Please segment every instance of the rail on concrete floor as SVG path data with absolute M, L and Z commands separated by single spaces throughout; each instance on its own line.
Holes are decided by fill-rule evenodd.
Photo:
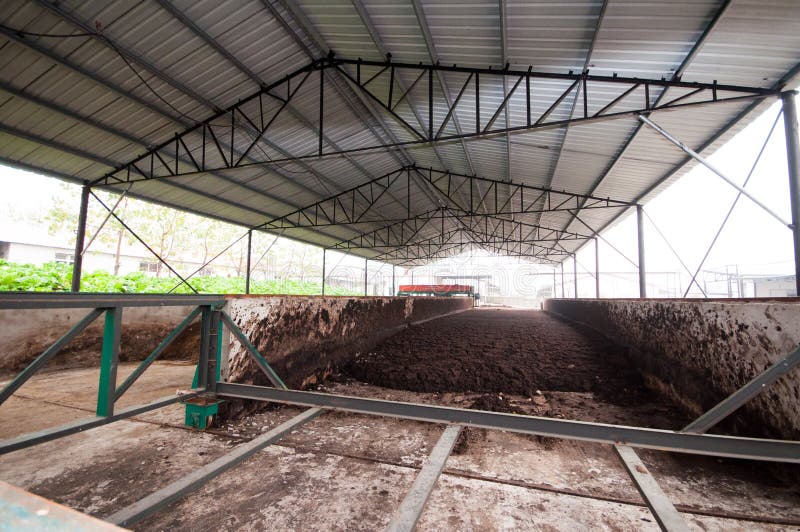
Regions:
M 704 433 L 800 362 L 800 348 L 772 367 L 767 369 L 683 431 L 673 431 L 511 414 L 289 390 L 245 335 L 222 309 L 225 301 L 221 296 L 148 296 L 125 297 L 100 295 L 49 295 L 29 298 L 0 294 L 0 309 L 47 308 L 59 307 L 92 309 L 86 316 L 24 370 L 3 390 L 2 397 L 7 398 L 74 336 L 103 313 L 106 317 L 102 348 L 98 417 L 0 442 L 1 454 L 122 419 L 179 401 L 181 396 L 167 398 L 114 413 L 114 402 L 132 383 L 115 386 L 122 306 L 192 305 L 196 307 L 139 366 L 133 375 L 140 375 L 157 357 L 171 340 L 200 314 L 202 323 L 200 354 L 191 394 L 223 399 L 247 399 L 311 407 L 307 411 L 211 463 L 114 514 L 108 520 L 121 524 L 135 523 L 163 507 L 166 501 L 175 501 L 328 409 L 449 425 L 423 468 L 418 479 L 391 522 L 392 530 L 409 530 L 413 528 L 447 460 L 458 432 L 466 426 L 609 444 L 614 446 L 660 526 L 666 530 L 683 530 L 686 524 L 633 452 L 633 447 L 724 457 L 800 464 L 800 442 L 716 435 Z M 221 329 L 228 326 L 275 387 L 220 382 Z

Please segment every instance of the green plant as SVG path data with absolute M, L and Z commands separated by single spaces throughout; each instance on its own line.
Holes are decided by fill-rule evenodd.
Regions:
M 39 266 L 28 264 L 16 264 L 0 259 L 0 291 L 69 291 L 73 272 L 70 265 L 56 263 L 49 263 Z M 144 293 L 167 293 L 177 285 L 179 280 L 173 277 L 159 278 L 149 276 L 142 272 L 134 272 L 121 276 L 116 276 L 104 271 L 84 272 L 81 281 L 81 290 L 87 292 Z M 289 280 L 251 280 L 251 294 L 315 295 L 322 293 L 320 282 Z M 192 285 L 199 293 L 230 294 L 244 292 L 245 282 L 244 277 L 197 276 L 190 279 Z M 326 292 L 331 295 L 359 295 L 355 292 L 337 287 L 326 287 Z M 193 293 L 185 284 L 181 284 L 172 292 L 183 294 Z

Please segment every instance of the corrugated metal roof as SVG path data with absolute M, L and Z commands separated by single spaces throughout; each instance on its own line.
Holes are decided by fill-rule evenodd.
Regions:
M 197 0 L 89 0 L 6 0 L 0 21 L 6 28 L 58 35 L 100 30 L 102 36 L 56 38 L 0 32 L 0 161 L 78 182 L 91 182 L 207 117 L 334 50 L 339 57 L 381 60 L 391 52 L 393 61 L 501 68 L 506 62 L 513 68 L 562 73 L 587 69 L 591 74 L 686 80 L 759 87 L 798 82 L 796 66 L 800 60 L 800 7 L 794 0 L 713 0 L 654 2 L 579 0 L 567 3 L 547 1 L 347 0 Z M 318 74 L 312 74 L 246 159 L 253 166 L 139 182 L 131 186 L 131 195 L 248 226 L 256 226 L 362 184 L 409 164 L 633 202 L 645 202 L 693 166 L 683 153 L 632 117 L 526 132 L 277 163 L 272 161 L 315 154 L 318 146 Z M 325 75 L 324 146 L 338 151 L 415 140 L 414 134 L 341 78 Z M 655 112 L 652 118 L 691 147 L 711 150 L 730 138 L 771 102 L 717 104 L 685 111 Z M 363 223 L 286 230 L 283 235 L 326 246 L 387 225 L 380 220 L 405 217 L 410 200 L 412 216 L 437 208 L 445 201 L 435 189 L 415 178 L 413 190 L 386 192 Z M 434 124 L 440 123 L 469 76 L 459 72 L 437 72 L 432 86 Z M 413 127 L 428 131 L 427 81 L 411 89 L 394 111 Z M 513 84 L 499 76 L 481 76 L 481 124 L 486 124 Z M 443 130 L 447 136 L 474 131 L 475 88 L 467 85 L 452 119 Z M 535 117 L 543 113 L 570 84 L 568 80 L 536 79 L 530 103 Z M 514 220 L 585 233 L 587 228 L 571 214 L 563 211 L 514 215 Z M 518 88 L 497 120 L 508 128 L 526 124 L 525 91 Z M 586 105 L 590 115 L 621 94 L 619 84 L 594 84 Z M 582 93 L 576 89 L 551 113 L 553 120 L 582 117 Z M 621 209 L 586 209 L 579 218 L 598 229 L 616 221 Z M 188 151 L 177 164 L 187 167 L 203 153 L 199 132 L 185 136 Z M 398 69 L 393 90 L 395 100 L 414 84 L 415 73 Z M 616 105 L 616 110 L 638 109 L 645 96 L 641 86 Z M 651 89 L 651 102 L 676 98 L 687 89 Z M 237 156 L 246 152 L 255 134 L 237 136 L 231 146 Z M 369 89 L 380 98 L 389 98 L 389 80 L 380 76 Z M 433 238 L 443 229 L 430 223 L 416 237 Z M 564 240 L 556 250 L 573 253 L 581 242 Z M 211 122 L 220 136 L 231 130 L 221 117 Z M 356 255 L 375 257 L 384 250 L 357 249 Z M 477 198 L 490 190 L 487 182 L 476 182 Z M 497 187 L 499 202 L 507 198 L 512 188 Z M 266 108 L 274 113 L 283 104 L 273 97 Z M 445 223 L 446 232 L 462 227 L 457 219 Z M 210 152 L 205 157 L 221 163 L 223 155 Z M 365 77 L 380 70 L 364 68 Z M 166 165 L 175 158 L 164 152 Z

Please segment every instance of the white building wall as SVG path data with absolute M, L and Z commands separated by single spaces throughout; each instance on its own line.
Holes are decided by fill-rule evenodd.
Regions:
M 8 257 L 1 257 L 12 263 L 40 265 L 51 262 L 63 262 L 71 264 L 73 260 L 74 250 L 70 248 L 44 245 L 12 242 L 3 242 L 7 245 Z M 114 273 L 115 254 L 102 251 L 90 251 L 85 254 L 83 264 L 83 272 L 89 272 L 101 270 Z M 151 256 L 139 256 L 122 254 L 120 260 L 119 275 L 125 275 L 132 272 L 142 271 L 141 263 L 157 264 L 158 260 Z M 175 260 L 169 260 L 170 264 L 181 272 L 193 272 L 202 265 L 198 262 L 186 262 Z M 236 274 L 235 269 L 221 264 L 213 264 L 207 269 L 214 275 L 232 276 Z M 168 276 L 172 275 L 166 267 L 162 267 L 162 276 Z M 154 271 L 147 271 L 150 275 L 155 275 Z
M 75 250 L 64 247 L 56 247 L 12 242 L 8 244 L 8 261 L 20 264 L 29 264 L 40 265 L 50 262 L 63 262 L 72 263 Z M 84 257 L 83 270 L 88 272 L 99 270 L 114 272 L 115 255 L 109 253 L 88 251 Z M 140 262 L 154 262 L 154 260 L 128 255 L 121 255 L 119 274 L 123 275 L 140 270 Z

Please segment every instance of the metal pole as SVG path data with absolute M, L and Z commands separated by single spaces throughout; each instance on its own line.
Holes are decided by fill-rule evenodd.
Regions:
M 800 295 L 800 137 L 798 133 L 798 119 L 796 105 L 796 98 L 797 91 L 787 91 L 782 94 L 783 111 L 789 176 L 790 194 L 795 261 L 795 275 L 796 293 Z
M 563 262 L 561 262 L 560 264 L 559 262 L 561 277 L 561 298 L 564 298 L 565 296 L 564 286 L 565 282 L 564 275 L 564 271 Z
M 367 285 L 368 281 L 368 259 L 365 259 L 364 280 L 364 296 L 368 296 L 368 289 Z
M 646 273 L 645 260 L 644 237 L 643 214 L 643 209 L 641 205 L 636 205 L 637 223 L 638 245 L 638 262 L 639 284 L 639 298 L 646 298 Z
M 553 284 L 552 297 L 554 298 L 558 296 L 556 294 L 557 288 L 556 270 L 554 266 L 552 270 L 553 280 Z
M 574 298 L 577 299 L 578 297 L 577 271 L 577 263 L 576 254 L 572 254 L 573 262 L 573 272 L 574 294 Z
M 324 296 L 325 294 L 325 289 L 326 267 L 326 253 L 327 249 L 323 249 L 322 273 L 322 288 L 321 295 Z
M 247 251 L 246 269 L 245 286 L 245 293 L 250 294 L 251 268 L 251 261 L 252 239 L 252 230 L 248 230 Z
M 599 241 L 595 236 L 594 240 L 595 246 L 595 296 L 598 300 L 600 297 L 600 285 L 599 270 L 600 272 L 599 263 Z
M 90 188 L 85 185 L 82 188 L 77 233 L 74 252 L 71 292 L 80 292 L 80 285 L 82 269 L 83 250 L 85 237 L 88 209 L 88 204 Z
M 101 352 L 101 359 L 96 416 L 111 416 L 114 412 L 115 395 L 121 333 L 122 307 L 112 307 L 106 309 Z
M 392 265 L 392 285 L 391 296 L 394 296 L 396 293 L 396 288 L 395 269 L 395 265 Z

